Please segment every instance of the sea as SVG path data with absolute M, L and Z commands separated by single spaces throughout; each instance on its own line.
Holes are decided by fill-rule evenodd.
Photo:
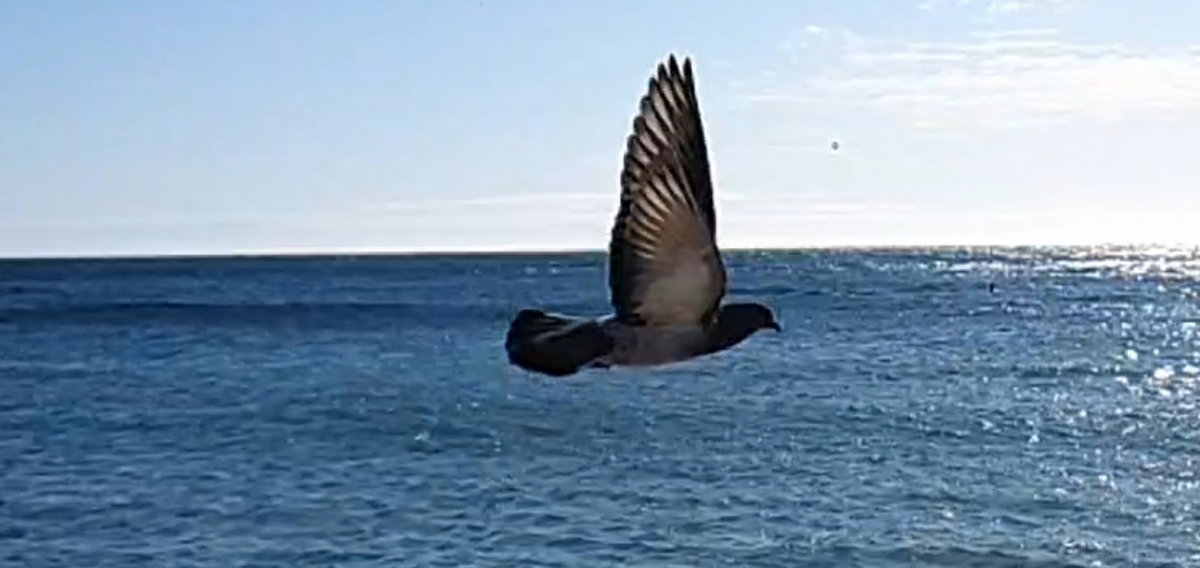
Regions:
M 598 316 L 609 312 L 605 257 L 600 253 L 39 260 L 0 261 L 0 566 L 9 567 L 850 567 L 1165 567 L 1200 565 L 1200 252 L 1189 248 L 879 249 L 726 252 L 730 300 L 759 300 L 775 308 L 783 331 L 761 333 L 727 352 L 656 369 L 595 369 L 562 379 L 529 374 L 508 364 L 502 344 L 509 319 L 522 307 Z

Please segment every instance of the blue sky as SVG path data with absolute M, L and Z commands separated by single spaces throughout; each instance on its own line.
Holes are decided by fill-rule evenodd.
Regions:
M 1200 20 L 1200 3 L 1181 0 L 907 0 L 692 2 L 555 2 L 530 0 L 169 2 L 0 2 L 0 256 L 54 255 L 604 248 L 616 206 L 621 152 L 636 105 L 655 64 L 671 52 L 694 57 L 716 179 L 720 243 L 725 247 L 952 244 L 1200 243 L 1200 40 L 1190 24 Z

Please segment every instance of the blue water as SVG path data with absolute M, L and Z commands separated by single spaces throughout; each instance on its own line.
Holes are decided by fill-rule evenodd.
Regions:
M 785 333 L 758 335 L 732 351 L 659 370 L 590 371 L 566 380 L 532 376 L 507 365 L 501 348 L 508 317 L 526 305 L 596 315 L 608 311 L 604 258 L 598 255 L 63 261 L 0 262 L 0 565 L 16 567 L 249 566 L 869 566 L 1183 566 L 1200 564 L 1200 413 L 1196 383 L 1200 372 L 1200 256 L 1190 251 L 1048 250 L 745 253 L 729 255 L 733 297 L 762 299 L 776 307 Z

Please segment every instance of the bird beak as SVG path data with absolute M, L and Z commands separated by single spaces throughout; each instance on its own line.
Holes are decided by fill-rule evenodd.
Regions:
M 766 327 L 773 330 L 777 332 L 781 332 L 781 326 L 776 322 L 770 322 Z

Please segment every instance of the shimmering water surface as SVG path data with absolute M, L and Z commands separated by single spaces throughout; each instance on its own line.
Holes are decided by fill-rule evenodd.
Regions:
M 591 371 L 564 381 L 532 376 L 506 365 L 501 345 L 508 318 L 523 306 L 599 314 L 608 312 L 604 257 L 593 255 L 63 261 L 0 262 L 0 565 L 33 566 L 447 566 L 1183 566 L 1200 564 L 1200 413 L 1197 402 L 1200 255 L 1185 250 L 1047 250 L 736 253 L 729 257 L 732 297 L 761 299 L 777 307 L 783 327 L 718 356 L 657 370 Z

